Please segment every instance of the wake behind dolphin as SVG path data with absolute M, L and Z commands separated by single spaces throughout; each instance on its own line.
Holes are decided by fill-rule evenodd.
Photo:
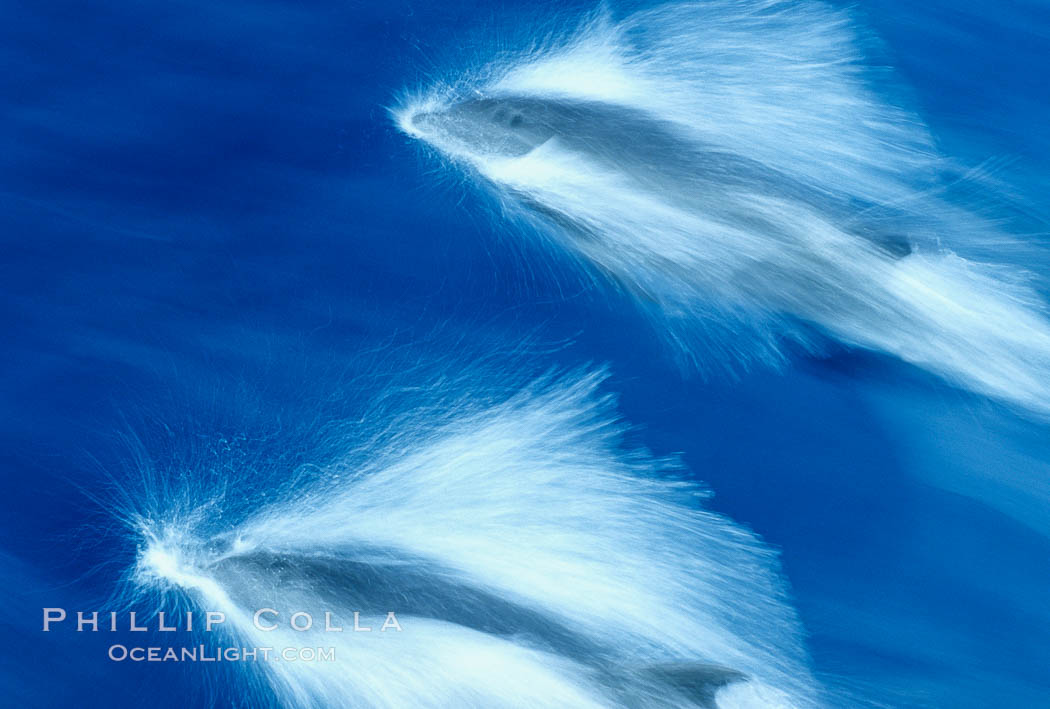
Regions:
M 441 378 L 427 395 L 416 387 L 415 408 L 402 407 L 354 424 L 355 437 L 334 435 L 299 468 L 283 468 L 283 461 L 236 453 L 233 467 L 224 458 L 231 442 L 202 458 L 178 455 L 167 461 L 136 456 L 148 495 L 127 490 L 117 508 L 139 550 L 128 576 L 131 599 L 153 594 L 182 601 L 193 611 L 223 613 L 231 642 L 248 647 L 332 649 L 331 661 L 241 663 L 260 702 L 288 707 L 596 707 L 739 709 L 818 706 L 818 693 L 801 641 L 801 629 L 779 580 L 776 559 L 752 534 L 700 506 L 701 490 L 646 453 L 625 447 L 612 404 L 596 393 L 600 373 L 543 378 L 508 394 L 502 385 L 462 392 Z M 279 450 L 302 447 L 293 431 L 281 430 Z M 224 471 L 213 488 L 208 470 Z
M 1009 241 L 991 224 L 944 195 L 943 164 L 919 118 L 879 98 L 847 15 L 821 3 L 759 0 L 715 0 L 647 9 L 618 22 L 600 14 L 571 34 L 407 97 L 394 112 L 399 127 L 490 188 L 506 214 L 538 227 L 557 248 L 578 258 L 596 274 L 632 295 L 690 357 L 701 344 L 739 360 L 779 360 L 785 340 L 811 343 L 813 328 L 847 344 L 889 353 L 961 386 L 1042 415 L 1050 414 L 1050 325 L 1021 268 L 978 263 L 962 256 L 972 244 Z

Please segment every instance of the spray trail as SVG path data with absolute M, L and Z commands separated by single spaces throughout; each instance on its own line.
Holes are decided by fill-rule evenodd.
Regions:
M 976 263 L 960 255 L 1010 241 L 989 222 L 947 198 L 946 169 L 919 118 L 884 101 L 875 90 L 875 76 L 861 64 L 860 42 L 847 14 L 820 3 L 770 0 L 716 0 L 658 7 L 616 21 L 601 13 L 577 31 L 406 97 L 393 112 L 399 127 L 489 188 L 508 216 L 537 227 L 559 251 L 575 256 L 595 274 L 631 294 L 693 361 L 701 345 L 738 361 L 779 360 L 786 339 L 811 344 L 813 329 L 851 345 L 889 353 L 973 391 L 1046 415 L 1050 410 L 1050 326 L 1020 267 Z
M 266 494 L 232 494 L 238 483 L 228 477 L 220 490 L 201 487 L 192 476 L 122 514 L 139 543 L 138 558 L 128 578 L 135 593 L 179 598 L 191 608 L 223 612 L 232 636 L 246 646 L 334 648 L 335 662 L 245 663 L 255 688 L 284 706 L 687 707 L 816 707 L 817 690 L 801 643 L 799 626 L 778 579 L 776 559 L 752 534 L 700 507 L 700 489 L 668 475 L 669 464 L 625 447 L 610 402 L 595 393 L 600 374 L 548 378 L 482 404 L 428 405 L 368 423 L 369 434 L 331 444 L 342 452 L 283 486 L 263 483 Z M 291 628 L 290 615 L 309 613 L 315 626 L 304 633 Z M 269 476 L 262 462 L 244 466 L 243 476 Z M 326 612 L 344 633 L 325 632 Z M 355 610 L 358 624 L 372 632 L 351 632 Z M 274 609 L 261 617 L 262 631 L 254 620 L 259 609 Z M 401 630 L 389 624 L 392 611 Z

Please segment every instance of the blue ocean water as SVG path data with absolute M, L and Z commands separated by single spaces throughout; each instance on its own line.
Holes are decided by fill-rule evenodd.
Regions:
M 820 354 L 794 353 L 787 365 L 726 374 L 685 372 L 623 295 L 597 287 L 572 267 L 503 228 L 477 194 L 437 168 L 397 130 L 387 112 L 404 88 L 425 81 L 465 56 L 484 55 L 536 17 L 574 16 L 594 9 L 590 3 L 269 2 L 7 2 L 0 10 L 3 101 L 0 161 L 1 315 L 6 337 L 0 352 L 0 432 L 5 486 L 0 517 L 0 622 L 5 631 L 0 689 L 13 706 L 222 706 L 249 703 L 234 671 L 109 662 L 105 647 L 131 634 L 40 633 L 40 608 L 105 609 L 137 551 L 97 501 L 137 450 L 162 450 L 174 440 L 215 432 L 202 446 L 281 446 L 285 424 L 341 415 L 341 402 L 380 396 L 386 371 L 514 353 L 508 360 L 524 374 L 604 364 L 632 440 L 659 455 L 677 455 L 713 493 L 709 506 L 754 531 L 779 552 L 818 680 L 860 705 L 953 708 L 1050 706 L 1050 454 L 1046 424 L 959 390 L 893 358 L 829 344 Z M 1046 242 L 1050 12 L 1041 2 L 965 3 L 872 0 L 850 10 L 880 41 L 876 60 L 891 68 L 944 153 L 971 165 L 983 165 L 1008 187 L 1010 208 L 994 215 L 1033 245 Z M 1045 278 L 1050 262 L 1035 260 L 1024 265 Z

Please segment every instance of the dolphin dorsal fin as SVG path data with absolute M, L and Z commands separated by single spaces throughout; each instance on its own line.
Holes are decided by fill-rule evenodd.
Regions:
M 735 682 L 747 680 L 747 676 L 742 672 L 719 665 L 699 662 L 680 662 L 654 665 L 644 668 L 643 673 L 649 677 L 672 687 L 693 702 L 702 707 L 715 709 L 715 696 L 719 689 Z

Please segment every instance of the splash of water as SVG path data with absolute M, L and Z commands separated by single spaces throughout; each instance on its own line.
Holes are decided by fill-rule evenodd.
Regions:
M 334 648 L 334 662 L 283 662 L 240 665 L 282 706 L 686 707 L 807 707 L 818 703 L 796 619 L 783 593 L 775 558 L 752 534 L 700 506 L 701 490 L 676 478 L 671 463 L 625 447 L 611 403 L 596 392 L 600 374 L 545 379 L 479 406 L 462 397 L 445 410 L 433 404 L 367 424 L 371 435 L 332 444 L 343 451 L 289 486 L 262 485 L 268 496 L 232 494 L 238 483 L 226 475 L 221 489 L 202 487 L 192 472 L 183 474 L 184 485 L 147 484 L 156 492 L 122 515 L 139 541 L 139 555 L 129 577 L 134 591 L 180 598 L 192 608 L 225 613 L 229 633 L 245 646 Z M 310 613 L 314 627 L 301 633 L 288 621 L 295 612 Z M 393 611 L 401 629 L 380 630 Z M 326 612 L 344 632 L 325 632 Z M 245 465 L 241 476 L 261 475 L 261 465 Z M 372 632 L 351 632 L 355 610 L 358 624 Z M 260 630 L 254 613 L 273 608 L 263 618 Z
M 814 343 L 814 330 L 844 343 L 892 354 L 958 385 L 1042 415 L 1050 414 L 1050 329 L 1041 300 L 1024 284 L 1027 277 L 1017 264 L 986 265 L 963 257 L 1011 240 L 989 221 L 947 196 L 946 169 L 920 119 L 880 96 L 876 73 L 863 67 L 860 39 L 848 14 L 820 3 L 771 0 L 713 0 L 648 9 L 617 21 L 602 13 L 571 33 L 405 97 L 393 113 L 398 126 L 491 190 L 507 216 L 537 226 L 551 244 L 634 297 L 672 342 L 695 360 L 700 349 L 719 351 L 735 361 L 780 361 L 785 341 Z

